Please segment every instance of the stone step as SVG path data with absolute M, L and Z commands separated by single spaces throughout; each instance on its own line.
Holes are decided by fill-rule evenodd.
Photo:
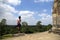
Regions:
M 60 29 L 56 29 L 52 32 L 60 35 Z

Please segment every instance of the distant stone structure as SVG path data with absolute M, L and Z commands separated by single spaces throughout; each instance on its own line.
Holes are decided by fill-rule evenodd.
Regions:
M 53 18 L 53 26 L 52 30 L 56 31 L 54 32 L 60 32 L 60 0 L 54 0 L 53 10 L 52 14 Z M 59 31 L 57 31 L 57 30 L 58 30 Z

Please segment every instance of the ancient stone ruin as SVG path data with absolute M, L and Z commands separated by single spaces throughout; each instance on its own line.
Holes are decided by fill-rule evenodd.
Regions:
M 53 18 L 53 26 L 52 30 L 55 32 L 60 32 L 60 0 L 54 0 L 53 10 L 52 14 Z

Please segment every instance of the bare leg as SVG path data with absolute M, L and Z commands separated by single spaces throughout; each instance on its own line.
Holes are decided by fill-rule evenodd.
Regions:
M 18 33 L 20 33 L 20 29 L 21 28 L 17 27 L 18 31 Z

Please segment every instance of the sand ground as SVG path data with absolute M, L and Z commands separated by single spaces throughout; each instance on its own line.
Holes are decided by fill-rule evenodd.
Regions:
M 25 34 L 25 36 L 21 36 L 15 37 L 4 39 L 2 40 L 60 40 L 60 35 L 51 33 L 45 32 L 41 32 L 43 33 L 39 33 L 29 34 Z

